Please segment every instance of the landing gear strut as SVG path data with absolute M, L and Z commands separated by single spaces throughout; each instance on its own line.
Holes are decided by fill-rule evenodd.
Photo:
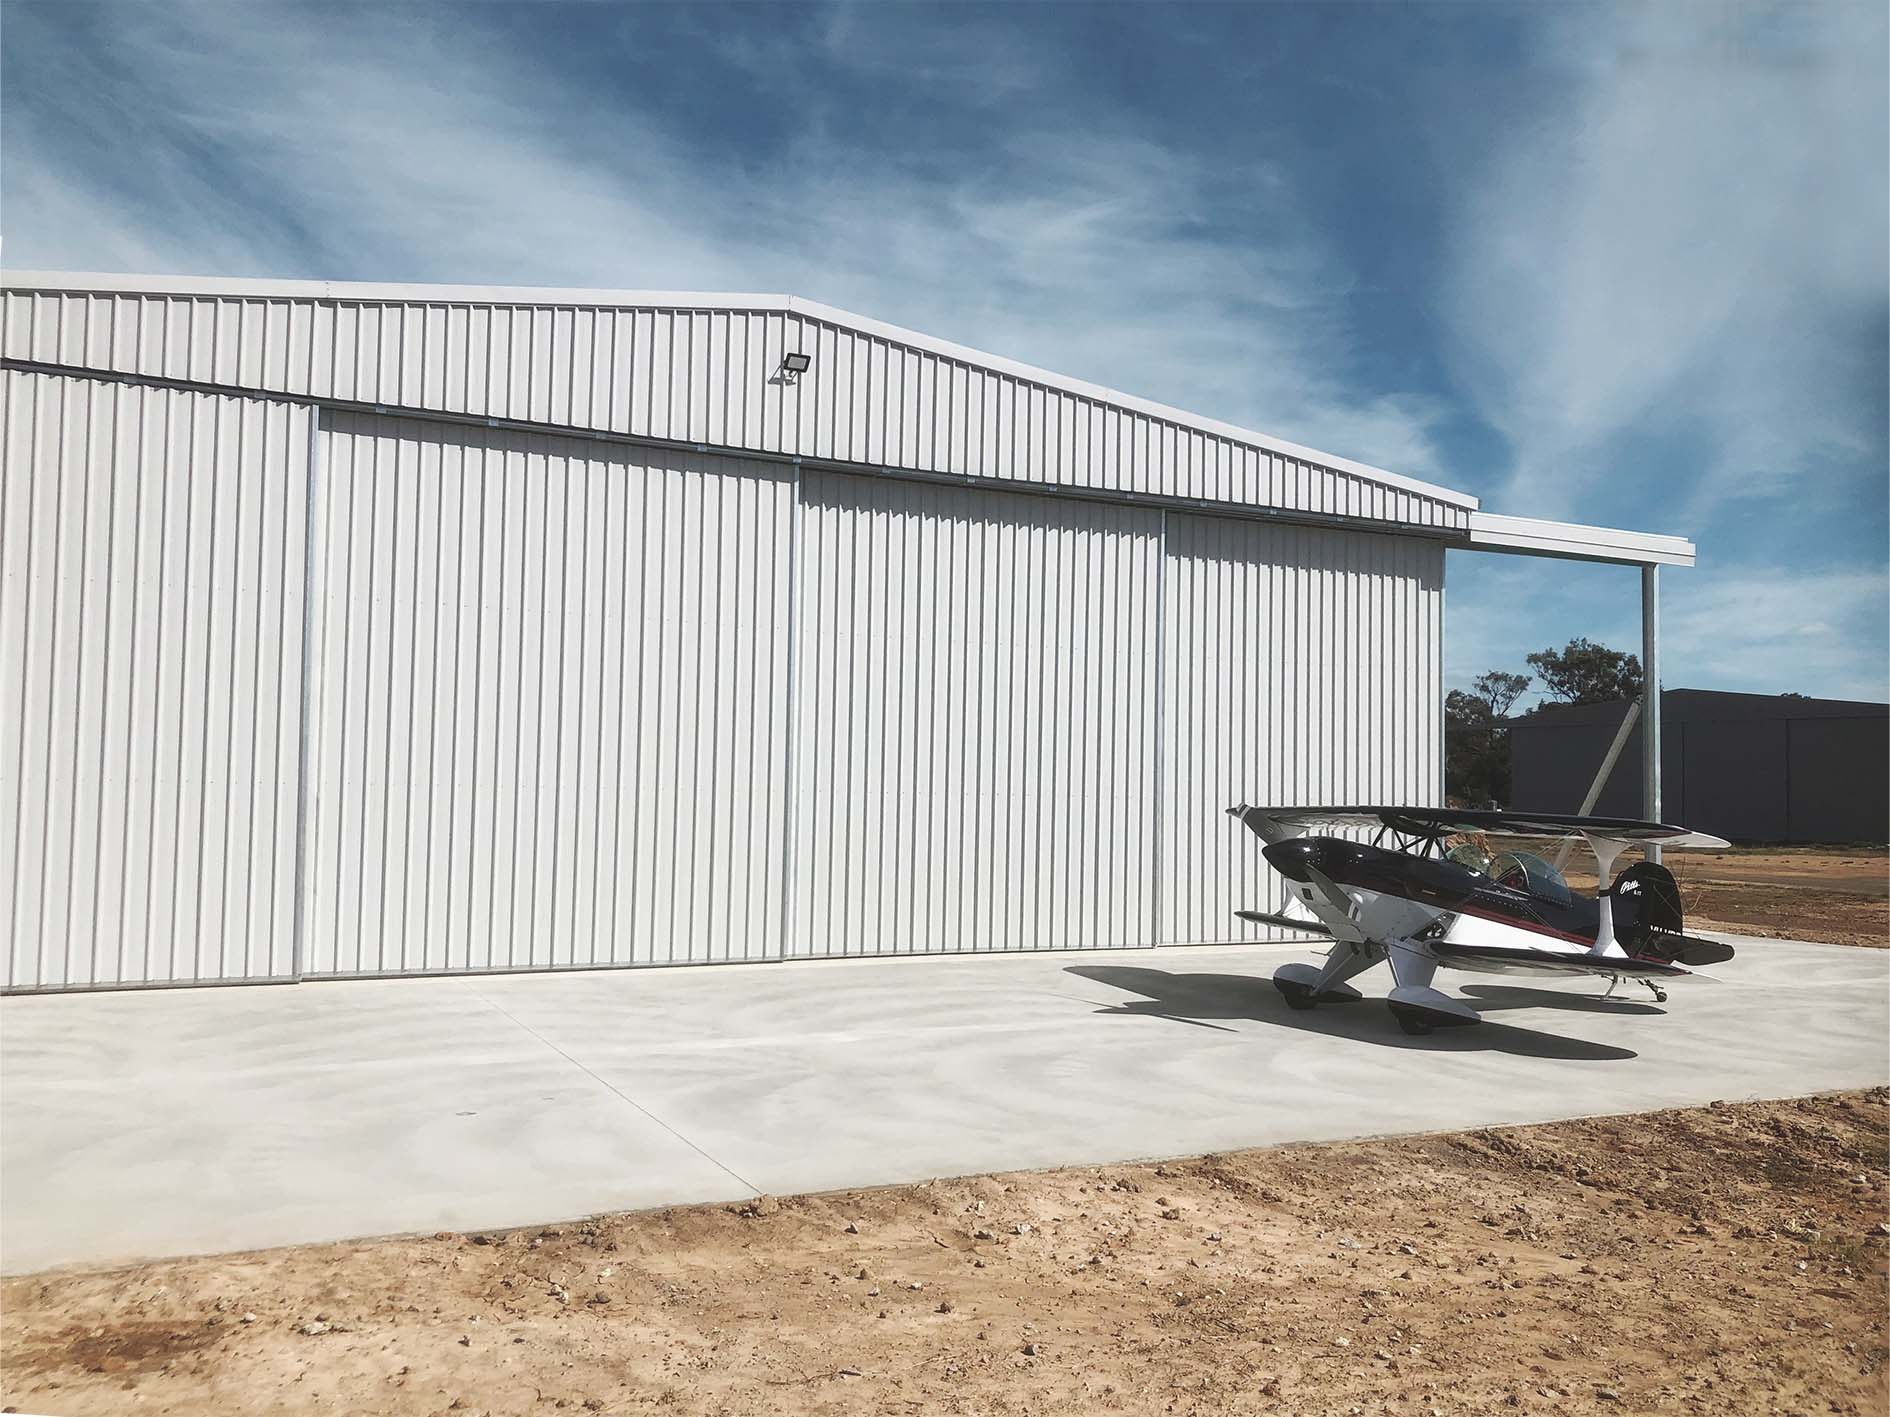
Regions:
M 1652 979 L 1641 978 L 1637 981 L 1648 989 L 1656 1002 L 1663 1003 L 1667 1001 L 1667 992 Z M 1613 997 L 1616 990 L 1622 982 L 1622 977 L 1614 974 L 1610 979 L 1609 987 L 1600 998 L 1605 1000 Z

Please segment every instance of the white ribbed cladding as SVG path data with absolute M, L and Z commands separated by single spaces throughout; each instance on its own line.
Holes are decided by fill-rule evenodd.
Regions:
M 288 976 L 292 965 L 308 409 L 272 400 L 229 398 L 9 371 L 4 376 L 4 483 L 0 485 L 0 937 L 6 988 L 47 988 Z
M 805 479 L 799 554 L 794 952 L 840 954 L 1079 947 L 1148 943 L 1154 927 L 1156 644 L 1161 515 L 1147 509 L 812 473 Z
M 1260 842 L 1222 811 L 1235 803 L 1329 805 L 1357 803 L 1439 803 L 1443 546 L 1423 540 L 1169 514 L 1166 541 L 1165 629 L 1163 941 L 1197 941 L 1279 937 L 1283 932 L 1237 920 L 1235 909 L 1279 910 L 1283 902 L 1282 883 L 1260 855 Z
M 1442 539 L 1196 515 L 1093 494 L 1148 492 L 1443 525 L 1463 507 L 1031 377 L 801 308 L 536 306 L 299 296 L 5 293 L 8 357 L 110 368 L 127 381 L 7 371 L 0 537 L 0 943 L 9 988 L 369 973 L 1125 944 L 1252 937 L 1231 910 L 1280 903 L 1254 841 L 1220 813 L 1231 801 L 1437 800 Z M 1005 480 L 1004 491 L 790 466 L 727 447 Z M 291 398 L 378 402 L 569 427 L 568 435 L 294 403 Z M 237 396 L 135 383 L 140 376 L 285 392 Z M 774 381 L 781 351 L 814 355 L 798 387 Z M 706 444 L 708 451 L 583 436 L 585 429 Z M 1090 498 L 1046 495 L 1046 480 L 1089 488 Z
M 352 414 L 328 414 L 318 508 L 316 642 L 304 972 L 309 975 L 553 967 L 766 957 L 780 953 L 785 821 L 789 536 L 794 490 L 790 469 L 728 458 Z
M 1223 431 L 1149 413 L 1103 391 L 1082 392 L 911 343 L 881 332 L 781 308 L 515 304 L 8 288 L 4 293 L 4 353 L 9 358 L 434 412 L 492 417 L 898 469 L 1177 497 L 1461 530 L 1468 526 L 1468 507 Z M 794 385 L 776 377 L 787 350 L 809 352 L 813 367 Z

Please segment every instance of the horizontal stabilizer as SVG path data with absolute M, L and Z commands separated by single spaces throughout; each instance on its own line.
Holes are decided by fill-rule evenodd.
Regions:
M 1692 968 L 1722 963 L 1734 957 L 1733 946 L 1717 941 L 1663 932 L 1655 935 L 1641 947 L 1642 953 L 1673 961 Z
M 1279 914 L 1248 910 L 1235 910 L 1237 917 L 1253 923 L 1284 928 L 1315 935 L 1330 937 L 1332 932 L 1318 921 L 1302 919 Z

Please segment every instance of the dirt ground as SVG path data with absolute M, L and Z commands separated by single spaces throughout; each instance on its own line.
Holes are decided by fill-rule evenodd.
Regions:
M 14 1410 L 60 1413 L 1103 1413 L 1881 1413 L 1887 1408 L 1887 1092 L 1873 1092 L 1424 1137 L 1282 1148 L 1186 1161 L 976 1178 L 874 1191 L 608 1217 L 562 1227 L 333 1245 L 12 1279 L 5 1284 L 0 1396 Z
M 1890 945 L 1890 853 L 1882 847 L 1740 847 L 1724 852 L 1668 852 L 1665 861 L 1680 883 L 1687 926 L 1755 935 L 1882 948 Z M 1580 848 L 1568 858 L 1568 880 L 1577 890 L 1592 891 L 1595 883 L 1592 860 Z M 1553 861 L 1555 843 L 1540 843 L 1534 848 Z M 1632 853 L 1622 858 L 1621 868 L 1638 857 Z
M 1677 872 L 1689 923 L 1742 933 L 1883 948 L 1890 944 L 1890 869 L 1884 849 L 1810 848 L 1772 849 L 1745 848 L 1716 859 L 1712 854 L 1694 853 Z

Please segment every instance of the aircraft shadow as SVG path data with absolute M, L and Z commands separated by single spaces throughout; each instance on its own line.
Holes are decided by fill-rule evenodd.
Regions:
M 1596 994 L 1571 993 L 1555 990 L 1513 986 L 1472 984 L 1459 989 L 1480 1013 L 1532 1007 L 1607 1014 L 1664 1015 L 1667 1010 L 1649 1001 L 1637 1000 L 1617 994 L 1614 998 L 1603 998 Z
M 1144 996 L 1098 1011 L 1111 1015 L 1156 1017 L 1211 1028 L 1222 1027 L 1212 1020 L 1249 1020 L 1387 1047 L 1432 1052 L 1498 1052 L 1527 1057 L 1575 1061 L 1620 1061 L 1639 1056 L 1631 1049 L 1545 1033 L 1487 1020 L 1476 1026 L 1442 1028 L 1422 1036 L 1405 1035 L 1381 1000 L 1369 998 L 1349 1004 L 1323 1004 L 1310 1011 L 1291 1010 L 1269 980 L 1248 975 L 1173 972 L 1149 967 L 1110 965 L 1071 965 L 1067 973 Z

